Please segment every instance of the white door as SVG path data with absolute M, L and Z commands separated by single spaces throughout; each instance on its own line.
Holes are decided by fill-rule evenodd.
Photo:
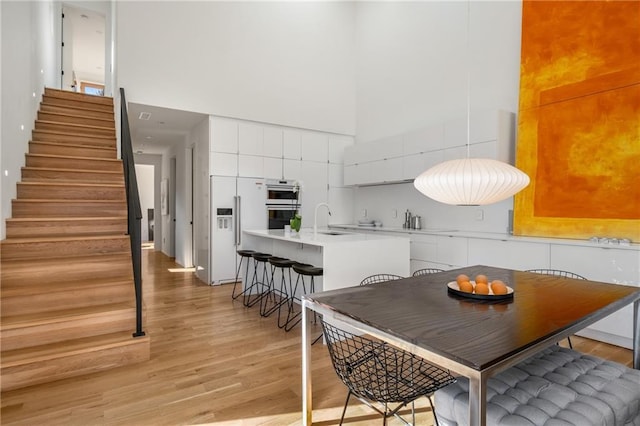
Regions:
M 236 271 L 236 237 L 234 219 L 236 204 L 235 200 L 236 192 L 236 177 L 211 176 L 211 251 L 210 268 L 211 272 L 210 279 L 212 285 L 235 281 Z

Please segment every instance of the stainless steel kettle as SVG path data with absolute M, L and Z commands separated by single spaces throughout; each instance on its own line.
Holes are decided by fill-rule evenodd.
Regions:
M 421 229 L 421 217 L 417 215 L 412 217 L 412 228 L 417 230 Z

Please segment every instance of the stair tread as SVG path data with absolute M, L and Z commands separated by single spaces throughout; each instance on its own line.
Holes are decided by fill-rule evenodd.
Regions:
M 75 280 L 70 280 L 58 283 L 54 287 L 45 282 L 39 283 L 41 285 L 33 285 L 25 286 L 21 284 L 8 285 L 3 282 L 2 293 L 3 297 L 10 297 L 40 294 L 44 289 L 49 292 L 62 292 L 82 288 L 94 288 L 112 285 L 120 285 L 124 284 L 129 285 L 133 288 L 133 283 L 132 279 L 96 278 L 89 281 L 85 279 Z
M 122 159 L 112 158 L 86 157 L 78 156 L 70 156 L 50 154 L 36 154 L 29 153 L 25 154 L 30 157 L 47 158 L 67 159 L 74 160 L 92 160 L 96 161 L 115 162 L 122 162 Z
M 46 129 L 35 129 L 33 130 L 37 133 L 41 133 L 54 135 L 67 136 L 79 136 L 77 135 L 72 133 L 64 132 Z M 116 136 L 94 135 L 82 135 L 82 137 L 85 137 L 95 139 L 107 139 L 115 141 L 116 140 Z
M 50 87 L 46 87 L 44 94 L 53 96 L 57 95 L 64 98 L 79 98 L 86 99 L 87 101 L 104 104 L 113 104 L 113 97 L 107 96 L 100 96 L 92 95 L 80 92 L 76 92 Z
M 49 108 L 68 111 L 71 110 L 87 111 L 99 113 L 104 114 L 109 114 L 114 115 L 114 111 L 106 111 L 103 109 L 93 107 L 97 103 L 90 103 L 86 102 L 81 106 L 64 106 L 54 103 L 50 103 L 44 100 L 40 103 L 41 107 L 44 106 L 48 109 Z M 52 99 L 53 98 L 60 99 L 54 96 L 53 95 Z M 97 104 L 100 105 L 106 105 L 104 104 Z M 52 112 L 50 111 L 44 111 L 47 112 Z M 48 94 L 44 96 L 49 96 Z
M 74 128 L 96 129 L 103 130 L 114 130 L 114 125 L 113 127 L 109 127 L 90 125 L 74 123 L 59 122 L 47 120 L 36 120 L 36 123 L 45 124 L 60 125 L 64 125 L 65 127 Z
M 119 175 L 123 175 L 121 171 L 100 170 L 84 169 L 72 169 L 62 168 L 44 167 L 40 167 L 26 166 L 22 168 L 22 170 L 37 171 L 55 171 L 68 172 L 89 173 L 112 174 Z
M 126 219 L 128 216 L 107 216 L 103 217 L 94 216 L 90 217 L 50 217 L 52 218 L 44 217 L 36 217 L 14 218 L 8 218 L 5 220 L 18 223 L 21 222 L 27 223 L 38 222 L 49 222 L 47 221 L 56 222 L 83 221 L 88 221 L 93 222 L 103 220 L 119 220 Z
M 18 185 L 31 186 L 48 186 L 52 187 L 54 186 L 77 187 L 106 187 L 121 188 L 125 185 L 121 183 L 111 183 L 89 182 L 42 182 L 26 181 L 18 182 Z
M 84 236 L 72 236 L 50 237 L 29 237 L 7 238 L 1 241 L 0 245 L 29 243 L 38 242 L 54 242 L 58 241 L 65 242 L 77 240 L 87 241 L 92 240 L 98 241 L 98 240 L 121 239 L 129 239 L 129 236 L 122 234 L 115 234 L 113 235 L 106 235 Z
M 121 311 L 126 311 L 136 308 L 133 303 L 118 303 L 101 305 L 89 306 L 63 310 L 42 312 L 9 316 L 3 316 L 0 330 L 6 330 L 53 323 L 64 322 L 74 319 L 101 316 L 108 312 Z
M 107 146 L 95 146 L 78 144 L 66 143 L 55 142 L 51 141 L 46 141 L 32 140 L 29 142 L 33 144 L 46 145 L 60 147 L 67 148 L 65 147 L 73 148 L 92 149 L 110 151 L 117 151 L 117 149 L 114 145 L 113 147 Z
M 1 363 L 3 368 L 26 364 L 37 361 L 55 358 L 62 355 L 95 351 L 110 347 L 124 346 L 132 344 L 138 344 L 150 338 L 146 336 L 133 338 L 131 332 L 118 332 L 113 333 L 89 337 L 32 347 L 6 351 L 2 351 L 2 358 Z
M 112 118 L 104 118 L 89 116 L 81 115 L 73 113 L 64 112 L 46 111 L 39 111 L 45 114 L 74 118 L 83 119 L 97 120 L 104 121 L 109 121 L 113 122 L 116 121 Z M 69 123 L 72 124 L 77 124 L 75 123 Z M 44 120 L 47 121 L 49 120 Z

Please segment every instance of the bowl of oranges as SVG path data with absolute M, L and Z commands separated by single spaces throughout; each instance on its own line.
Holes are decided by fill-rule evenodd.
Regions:
M 501 280 L 497 279 L 491 280 L 484 274 L 477 274 L 472 281 L 468 275 L 461 274 L 456 277 L 456 281 L 452 281 L 447 284 L 448 290 L 451 293 L 468 298 L 484 300 L 498 300 L 512 298 L 514 290 Z

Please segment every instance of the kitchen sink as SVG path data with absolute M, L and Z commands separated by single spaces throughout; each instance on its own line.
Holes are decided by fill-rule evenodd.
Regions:
M 318 231 L 317 233 L 319 234 L 335 236 L 340 235 L 348 235 L 350 234 L 346 232 L 330 231 Z

